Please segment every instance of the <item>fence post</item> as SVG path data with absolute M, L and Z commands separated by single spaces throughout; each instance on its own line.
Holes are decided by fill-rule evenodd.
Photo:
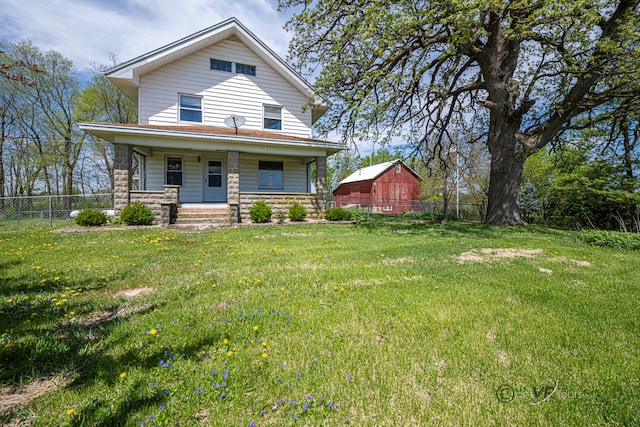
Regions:
M 52 197 L 50 194 L 49 199 L 49 217 L 50 227 L 51 229 L 53 224 L 52 209 Z

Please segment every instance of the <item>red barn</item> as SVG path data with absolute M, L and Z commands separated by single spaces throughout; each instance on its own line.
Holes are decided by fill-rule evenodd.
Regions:
M 339 207 L 357 206 L 362 207 L 370 207 L 373 212 L 390 213 L 398 214 L 411 209 L 411 200 L 419 200 L 422 178 L 399 159 L 392 161 L 371 166 L 358 170 L 343 180 L 333 192 L 334 204 Z

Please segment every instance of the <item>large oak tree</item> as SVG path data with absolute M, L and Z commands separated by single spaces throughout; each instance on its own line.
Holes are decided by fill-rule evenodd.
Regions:
M 286 27 L 296 34 L 290 46 L 290 58 L 301 72 L 315 75 L 318 91 L 335 105 L 324 121 L 322 131 L 338 130 L 348 140 L 377 135 L 383 130 L 388 137 L 403 138 L 419 147 L 434 147 L 441 153 L 454 123 L 489 123 L 482 135 L 491 155 L 490 183 L 486 223 L 494 225 L 523 225 L 518 197 L 524 161 L 578 121 L 582 124 L 591 112 L 599 113 L 611 103 L 639 97 L 640 33 L 639 0 L 452 0 L 398 1 L 376 0 L 280 0 L 280 7 L 295 12 Z

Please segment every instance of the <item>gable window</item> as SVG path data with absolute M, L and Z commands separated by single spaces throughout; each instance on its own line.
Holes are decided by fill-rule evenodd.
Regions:
M 259 161 L 259 189 L 284 189 L 283 170 L 283 162 L 263 161 Z
M 198 96 L 186 95 L 179 95 L 180 108 L 179 115 L 179 120 L 189 122 L 202 123 L 202 98 Z
M 235 68 L 236 66 L 236 73 L 254 76 L 256 75 L 256 67 L 255 65 L 251 65 L 236 63 Z
M 166 185 L 182 185 L 183 177 L 183 169 L 182 158 L 176 157 L 166 157 Z
M 212 70 L 216 70 L 228 72 L 232 72 L 232 62 L 220 60 L 212 59 L 210 59 L 210 67 Z
M 275 130 L 282 130 L 282 107 L 276 106 L 264 105 L 264 129 Z

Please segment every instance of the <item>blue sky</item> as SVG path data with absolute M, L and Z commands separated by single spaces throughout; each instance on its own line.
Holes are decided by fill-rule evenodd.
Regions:
M 286 57 L 288 44 L 291 37 L 283 28 L 288 17 L 277 11 L 277 0 L 50 0 L 0 0 L 0 39 L 6 41 L 29 40 L 43 51 L 55 50 L 72 60 L 80 73 L 89 73 L 92 63 L 109 65 L 109 53 L 113 52 L 121 63 L 234 16 L 282 57 Z

